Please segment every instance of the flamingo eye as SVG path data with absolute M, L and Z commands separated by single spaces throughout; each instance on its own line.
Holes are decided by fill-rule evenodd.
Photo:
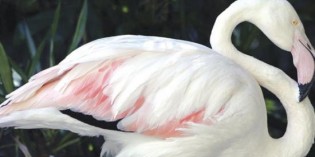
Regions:
M 298 26 L 299 25 L 299 21 L 295 19 L 291 22 L 293 26 Z

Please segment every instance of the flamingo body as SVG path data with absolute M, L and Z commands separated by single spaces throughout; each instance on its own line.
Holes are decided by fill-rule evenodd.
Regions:
M 56 114 L 58 110 L 70 109 L 74 111 L 94 116 L 97 120 L 112 121 L 122 119 L 118 125 L 121 130 L 130 131 L 157 138 L 168 139 L 164 141 L 150 141 L 154 147 L 155 151 L 146 148 L 144 153 L 159 156 L 169 155 L 176 156 L 190 156 L 194 154 L 186 154 L 184 150 L 191 144 L 184 144 L 171 141 L 194 137 L 196 141 L 202 142 L 206 139 L 213 142 L 198 149 L 207 149 L 211 148 L 213 154 L 217 148 L 211 145 L 226 145 L 228 140 L 233 138 L 242 137 L 244 132 L 248 133 L 248 138 L 267 136 L 266 131 L 263 127 L 266 123 L 266 114 L 263 97 L 258 84 L 251 75 L 232 61 L 214 52 L 209 48 L 189 42 L 158 37 L 151 37 L 127 35 L 100 39 L 85 45 L 76 50 L 57 66 L 45 70 L 32 77 L 28 83 L 9 95 L 1 111 L 2 116 L 13 111 L 21 111 L 18 115 L 29 115 L 28 110 L 38 108 L 37 112 L 52 112 Z M 172 154 L 173 148 L 159 155 L 159 150 L 155 147 L 164 142 L 162 149 L 167 147 L 166 143 L 178 145 L 179 153 Z M 224 135 L 229 132 L 218 128 L 237 127 L 241 125 L 247 126 L 238 129 L 232 137 Z M 23 124 L 11 123 L 6 119 L 7 125 L 33 129 L 37 124 L 21 123 Z M 52 128 L 64 129 L 64 123 L 60 123 Z M 85 135 L 91 135 L 82 130 L 73 132 Z M 230 147 L 238 147 L 238 142 L 229 143 Z M 140 144 L 139 149 L 143 147 L 149 147 L 150 143 Z M 39 115 L 38 119 L 48 119 L 47 115 Z M 126 156 L 123 150 L 119 156 Z M 214 137 L 226 136 L 219 140 Z M 140 152 L 133 148 L 132 152 Z M 33 110 L 30 115 L 35 115 Z M 255 147 L 251 142 L 250 147 Z M 250 102 L 251 106 L 244 102 Z M 233 152 L 225 152 L 229 154 Z
M 211 156 L 220 157 L 301 157 L 306 155 L 312 145 L 314 137 L 315 121 L 314 109 L 308 99 L 307 95 L 314 80 L 314 49 L 310 44 L 305 34 L 304 29 L 296 13 L 290 4 L 284 0 L 238 0 L 219 16 L 216 22 L 210 39 L 213 50 L 201 45 L 186 41 L 157 37 L 126 35 L 100 39 L 84 45 L 73 52 L 59 64 L 43 71 L 32 77 L 29 82 L 9 95 L 7 100 L 0 105 L 0 127 L 66 129 L 82 135 L 94 136 L 103 135 L 106 140 L 100 156 L 109 154 L 119 157 L 172 157 L 176 156 L 187 157 L 207 157 Z M 294 58 L 294 63 L 298 71 L 298 82 L 294 81 L 280 70 L 239 52 L 231 43 L 230 38 L 234 27 L 244 21 L 250 21 L 259 27 L 276 45 L 285 50 L 291 51 Z M 264 99 L 259 85 L 265 87 L 278 97 L 286 109 L 289 122 L 286 133 L 281 139 L 276 140 L 269 136 L 267 126 L 267 115 L 264 103 Z M 95 127 L 79 121 L 60 112 L 67 109 L 92 116 L 96 119 L 106 122 L 120 120 L 117 127 L 124 132 L 112 131 Z M 274 6 L 280 9 L 274 14 L 282 19 L 277 21 L 270 18 L 261 18 L 262 13 L 269 13 Z M 258 15 L 253 14 L 254 10 Z
M 69 109 L 94 116 L 97 120 L 112 121 L 123 119 L 119 124 L 120 130 L 131 131 L 162 137 L 170 137 L 176 134 L 183 134 L 176 129 L 185 128 L 188 122 L 197 122 L 212 125 L 219 121 L 238 114 L 252 113 L 258 110 L 260 116 L 266 115 L 263 103 L 262 94 L 256 81 L 245 71 L 232 61 L 221 56 L 210 49 L 200 45 L 188 42 L 158 37 L 133 36 L 129 35 L 100 39 L 85 45 L 74 52 L 58 65 L 43 71 L 32 77 L 28 84 L 9 95 L 7 102 L 12 105 L 4 106 L 2 110 L 3 114 L 9 113 L 14 104 L 19 103 L 18 107 L 14 108 L 14 111 L 31 108 L 55 107 L 59 110 Z M 241 102 L 245 99 L 255 105 L 248 106 Z M 102 51 L 104 50 L 112 50 L 112 54 Z M 249 98 L 243 95 L 255 95 Z M 257 99 L 256 95 L 261 95 Z M 240 103 L 235 103 L 235 99 Z

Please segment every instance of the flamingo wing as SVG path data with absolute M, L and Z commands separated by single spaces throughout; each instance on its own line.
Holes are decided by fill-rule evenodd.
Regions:
M 211 49 L 194 43 L 178 40 L 164 38 L 127 35 L 100 39 L 87 44 L 79 48 L 72 53 L 59 64 L 34 75 L 29 82 L 9 95 L 7 100 L 1 105 L 0 114 L 8 114 L 13 111 L 35 108 L 54 107 L 60 110 L 68 109 L 90 115 L 99 120 L 112 121 L 121 120 L 118 124 L 119 130 L 132 131 L 160 137 L 168 137 L 182 135 L 181 129 L 185 128 L 190 123 L 199 123 L 212 125 L 234 113 L 227 110 L 230 105 L 229 100 L 242 84 L 242 79 L 247 73 L 230 61 L 215 53 Z

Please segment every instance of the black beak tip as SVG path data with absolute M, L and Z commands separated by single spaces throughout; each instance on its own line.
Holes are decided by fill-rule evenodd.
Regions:
M 299 89 L 299 102 L 303 101 L 308 95 L 311 89 L 312 85 L 312 83 L 307 83 L 309 84 L 302 84 L 304 85 L 300 84 L 298 85 Z

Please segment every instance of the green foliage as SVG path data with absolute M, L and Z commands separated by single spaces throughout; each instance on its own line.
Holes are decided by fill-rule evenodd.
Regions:
M 72 42 L 69 48 L 69 52 L 73 51 L 76 47 L 77 48 L 79 43 L 82 39 L 84 34 L 87 21 L 87 13 L 88 15 L 87 6 L 87 0 L 84 0 L 83 6 L 81 11 L 79 17 L 76 27 Z
M 5 92 L 5 93 L 9 93 L 13 91 L 14 87 L 13 84 L 13 80 L 12 76 L 11 67 L 9 63 L 9 61 L 4 49 L 1 43 L 0 44 L 0 76 L 2 83 L 3 88 L 4 86 Z
M 209 35 L 216 17 L 233 1 L 209 0 L 190 1 L 176 0 L 137 0 L 133 1 L 119 0 L 61 0 L 55 1 L 33 0 L 0 0 L 0 102 L 5 101 L 5 95 L 26 82 L 32 75 L 61 61 L 69 53 L 77 47 L 94 39 L 122 34 L 136 34 L 162 36 L 192 41 L 209 46 Z M 15 157 L 25 156 L 28 152 L 33 156 L 46 156 L 53 155 L 57 157 L 81 156 L 88 157 L 99 156 L 100 148 L 103 141 L 102 138 L 94 138 L 82 137 L 66 131 L 44 129 L 40 130 L 24 130 L 0 129 L 0 155 Z M 244 23 L 237 27 L 233 37 L 233 41 L 237 48 L 266 62 L 281 68 L 292 77 L 297 77 L 289 54 L 285 55 L 266 38 L 255 26 Z M 285 129 L 285 113 L 277 99 L 272 95 L 264 90 L 270 122 L 270 133 L 275 136 L 281 136 Z M 310 39 L 315 44 L 315 22 L 314 15 L 315 2 L 291 0 L 301 16 Z M 311 101 L 315 102 L 314 95 L 310 95 Z M 315 150 L 308 155 L 315 156 Z
M 268 113 L 272 113 L 276 111 L 277 109 L 276 105 L 277 107 L 277 105 L 275 101 L 271 99 L 265 99 L 266 105 L 266 106 Z

